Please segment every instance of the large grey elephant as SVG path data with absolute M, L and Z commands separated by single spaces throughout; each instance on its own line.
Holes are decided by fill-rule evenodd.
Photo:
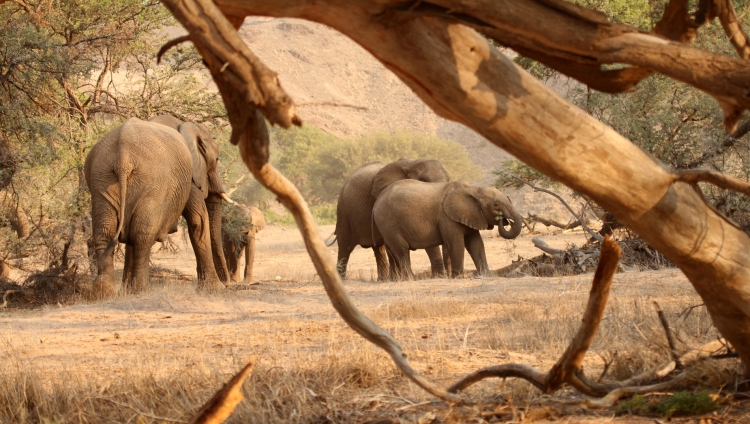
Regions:
M 337 205 L 337 219 L 335 232 L 338 243 L 338 270 L 343 279 L 346 274 L 346 270 L 350 255 L 356 246 L 373 249 L 377 265 L 378 279 L 385 280 L 389 278 L 389 266 L 386 251 L 381 242 L 378 247 L 374 247 L 372 228 L 372 209 L 378 196 L 391 184 L 399 180 L 410 179 L 428 182 L 446 182 L 450 179 L 448 173 L 436 159 L 423 159 L 417 160 L 401 159 L 386 165 L 380 162 L 369 163 L 356 170 L 344 183 Z M 428 249 L 428 253 L 432 266 L 433 274 L 441 275 L 444 271 L 439 245 Z
M 520 234 L 523 222 L 521 215 L 512 205 L 509 198 L 495 188 L 473 186 L 458 182 L 442 183 L 425 183 L 409 179 L 392 183 L 378 198 L 373 208 L 373 233 L 375 238 L 381 237 L 394 262 L 394 273 L 401 278 L 413 278 L 408 250 L 429 248 L 442 245 L 446 269 L 454 276 L 463 274 L 464 248 L 468 251 L 480 275 L 487 275 L 489 271 L 483 243 L 479 230 L 491 229 L 498 224 L 499 235 L 510 240 Z M 509 230 L 504 227 L 510 225 Z
M 196 244 L 201 250 L 201 254 L 196 256 L 199 281 L 214 281 L 213 278 L 216 274 L 221 282 L 229 282 L 230 278 L 225 257 L 222 250 L 222 199 L 230 203 L 235 203 L 225 195 L 218 166 L 219 156 L 218 144 L 213 139 L 208 129 L 203 125 L 190 122 L 184 122 L 170 115 L 159 115 L 148 120 L 167 126 L 176 130 L 182 135 L 190 151 L 192 162 L 192 182 L 190 196 L 183 215 L 188 220 L 187 215 L 192 214 L 195 222 L 200 222 L 202 226 L 194 231 L 190 231 L 191 243 L 196 251 Z M 210 249 L 212 261 L 204 258 L 205 240 L 193 237 L 207 237 L 210 242 Z M 222 289 L 223 285 L 211 282 L 209 288 Z M 209 229 L 210 235 L 206 236 L 203 229 Z M 201 220 L 196 219 L 200 216 Z
M 231 278 L 235 281 L 240 281 L 239 260 L 244 250 L 245 262 L 245 270 L 242 280 L 245 284 L 251 284 L 253 280 L 253 267 L 254 263 L 256 234 L 265 228 L 264 216 L 261 210 L 255 207 L 242 205 L 236 202 L 234 212 L 228 212 L 223 216 L 222 228 L 224 253 Z
M 115 293 L 113 259 L 114 248 L 118 241 L 127 244 L 123 280 L 125 289 L 136 291 L 145 287 L 149 279 L 149 260 L 151 246 L 157 241 L 163 241 L 167 234 L 176 230 L 175 223 L 181 214 L 185 217 L 198 264 L 198 275 L 203 287 L 215 289 L 222 288 L 214 264 L 208 211 L 205 200 L 209 191 L 223 193 L 215 166 L 218 160 L 218 148 L 212 139 L 195 130 L 195 124 L 177 126 L 179 131 L 170 125 L 131 118 L 107 134 L 93 147 L 87 156 L 84 167 L 85 177 L 92 199 L 92 229 L 98 270 L 93 289 L 95 295 L 105 297 Z M 195 158 L 189 147 L 190 143 L 203 159 L 201 171 L 195 172 Z M 219 240 L 215 243 L 220 247 L 220 213 L 213 218 L 219 221 Z

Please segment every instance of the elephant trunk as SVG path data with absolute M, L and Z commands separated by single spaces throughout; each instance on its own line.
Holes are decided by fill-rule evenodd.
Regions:
M 510 207 L 509 214 L 503 216 L 500 222 L 498 222 L 498 231 L 501 236 L 506 239 L 512 239 L 517 237 L 521 232 L 523 225 L 524 220 L 520 213 L 513 208 Z M 507 231 L 504 225 L 509 223 L 511 228 Z
M 208 211 L 210 227 L 211 248 L 214 265 L 220 281 L 226 283 L 230 281 L 230 276 L 223 250 L 222 233 L 222 199 L 220 195 L 216 195 L 212 193 L 206 199 L 206 206 Z

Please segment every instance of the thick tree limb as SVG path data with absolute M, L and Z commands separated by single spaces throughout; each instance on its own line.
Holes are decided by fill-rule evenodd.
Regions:
M 738 21 L 738 19 L 732 0 L 713 0 L 714 9 L 727 36 L 741 58 L 746 59 L 750 58 L 750 46 L 748 43 L 748 38 Z

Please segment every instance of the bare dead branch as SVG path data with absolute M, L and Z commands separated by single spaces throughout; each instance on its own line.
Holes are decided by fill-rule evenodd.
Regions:
M 537 237 L 531 239 L 534 246 L 543 251 L 552 255 L 563 255 L 567 252 L 565 250 L 557 249 L 551 247 L 545 242 L 539 238 Z
M 622 250 L 608 235 L 602 243 L 600 260 L 594 276 L 587 306 L 584 314 L 582 323 L 568 348 L 563 355 L 551 369 L 545 383 L 545 393 L 555 392 L 564 382 L 568 381 L 568 376 L 572 375 L 581 370 L 583 358 L 595 335 L 601 320 L 606 304 L 613 279 L 618 267 Z
M 162 56 L 170 49 L 182 43 L 187 42 L 191 40 L 189 35 L 184 35 L 171 40 L 164 44 L 159 50 L 156 57 L 157 59 L 157 64 L 160 64 Z
M 714 0 L 713 5 L 723 28 L 727 36 L 741 58 L 746 59 L 750 59 L 750 47 L 747 36 L 739 23 L 735 8 L 732 0 Z
M 565 206 L 578 222 L 580 222 L 585 231 L 589 233 L 591 237 L 595 239 L 601 243 L 605 240 L 601 235 L 592 231 L 586 224 L 583 217 L 579 217 L 571 207 L 566 203 L 563 198 L 552 191 L 537 187 L 518 177 L 511 174 L 512 177 L 529 186 L 536 192 L 543 192 L 551 195 L 556 198 Z
M 244 397 L 241 390 L 242 384 L 250 373 L 255 363 L 255 358 L 251 358 L 245 367 L 241 370 L 212 397 L 190 421 L 191 424 L 219 424 L 224 422 L 231 414 Z
M 613 407 L 616 402 L 623 397 L 637 395 L 635 394 L 669 390 L 679 385 L 685 380 L 688 375 L 687 373 L 683 373 L 670 380 L 665 382 L 644 386 L 633 386 L 616 389 L 600 399 L 587 399 L 583 402 L 585 406 L 592 409 L 605 409 Z M 574 383 L 573 385 L 577 388 Z
M 694 170 L 681 170 L 673 172 L 673 182 L 679 181 L 694 185 L 700 182 L 704 182 L 709 183 L 718 187 L 734 191 L 750 196 L 750 183 L 735 177 L 730 176 L 717 171 L 705 169 L 698 169 Z
M 686 169 L 696 168 L 724 153 L 728 149 L 732 147 L 743 137 L 750 131 L 750 120 L 746 120 L 743 124 L 739 125 L 737 129 L 717 146 L 710 150 L 703 153 L 701 156 L 683 167 Z
M 559 389 L 562 384 L 571 380 L 580 371 L 583 358 L 595 335 L 604 310 L 613 278 L 618 266 L 621 253 L 621 249 L 608 235 L 603 242 L 600 260 L 594 276 L 587 306 L 581 326 L 563 355 L 546 375 L 531 367 L 519 364 L 507 364 L 490 367 L 477 371 L 463 378 L 449 387 L 448 391 L 454 393 L 465 389 L 471 385 L 484 379 L 494 377 L 502 378 L 511 377 L 521 378 L 529 382 L 545 393 L 551 393 Z M 584 384 L 575 387 L 587 395 L 603 395 L 589 388 Z
M 359 106 L 350 104 L 335 102 L 301 102 L 296 104 L 297 107 L 314 106 L 321 106 L 342 107 L 351 108 L 357 110 L 363 111 L 367 111 L 370 109 L 363 106 Z
M 546 374 L 539 371 L 527 365 L 510 363 L 512 364 L 507 364 L 492 366 L 471 373 L 452 385 L 447 390 L 451 393 L 457 393 L 482 380 L 489 378 L 503 378 L 514 377 L 524 379 L 539 389 L 544 391 Z
M 0 303 L 0 309 L 2 309 L 6 308 L 8 304 L 7 299 L 7 297 L 11 294 L 17 293 L 17 291 L 15 290 L 6 290 L 4 294 L 3 295 L 3 301 L 1 305 Z
M 669 324 L 663 311 L 659 306 L 658 302 L 654 301 L 653 303 L 657 312 L 658 317 L 664 329 L 670 351 L 670 353 L 675 364 L 676 369 L 680 369 L 683 365 L 680 360 L 679 355 L 677 351 L 675 341 L 670 328 Z
M 559 228 L 563 230 L 572 229 L 581 226 L 581 220 L 575 220 L 565 224 L 559 222 L 534 215 L 530 215 L 525 219 L 534 223 L 540 223 L 548 227 L 553 226 Z
M 671 0 L 665 9 L 661 20 L 653 28 L 652 33 L 660 35 L 672 40 L 689 44 L 696 38 L 696 31 L 700 25 L 694 20 L 688 12 L 688 0 Z

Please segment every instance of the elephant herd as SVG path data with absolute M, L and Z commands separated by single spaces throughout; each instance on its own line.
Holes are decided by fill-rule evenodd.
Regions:
M 414 278 L 410 262 L 410 250 L 425 249 L 429 257 L 433 276 L 439 277 L 449 275 L 454 277 L 463 274 L 464 250 L 468 251 L 479 273 L 487 276 L 489 269 L 480 230 L 490 230 L 498 224 L 499 234 L 508 240 L 517 237 L 522 230 L 523 219 L 508 197 L 495 188 L 471 186 L 460 182 L 451 182 L 447 172 L 438 161 L 433 159 L 421 160 L 402 159 L 386 165 L 378 162 L 362 166 L 349 177 L 342 188 L 337 208 L 336 236 L 339 248 L 337 265 L 341 277 L 345 277 L 350 254 L 357 245 L 374 250 L 379 280 Z
M 235 203 L 224 192 L 218 167 L 219 149 L 206 127 L 162 114 L 147 121 L 131 118 L 104 136 L 90 151 L 84 165 L 86 181 L 91 194 L 93 241 L 97 262 L 97 274 L 93 286 L 94 295 L 107 298 L 116 292 L 113 266 L 114 250 L 118 242 L 126 244 L 122 288 L 138 292 L 148 284 L 151 246 L 176 231 L 179 217 L 184 217 L 195 256 L 200 288 L 217 291 L 233 280 L 251 283 L 256 235 L 266 225 L 260 210 Z M 434 159 L 402 159 L 386 165 L 379 162 L 363 165 L 346 180 L 339 198 L 335 233 L 338 241 L 338 269 L 343 278 L 351 252 L 357 245 L 374 250 L 379 280 L 411 278 L 410 250 L 426 249 L 434 276 L 457 276 L 463 273 L 464 250 L 468 251 L 480 275 L 490 272 L 479 230 L 491 229 L 497 224 L 501 236 L 511 239 L 519 235 L 523 221 L 507 197 L 495 188 L 478 187 L 451 181 L 448 172 Z M 239 218 L 242 237 L 236 238 L 221 229 L 227 218 L 222 213 L 222 199 L 236 208 L 233 220 Z M 245 272 L 241 279 L 238 264 L 245 250 Z

